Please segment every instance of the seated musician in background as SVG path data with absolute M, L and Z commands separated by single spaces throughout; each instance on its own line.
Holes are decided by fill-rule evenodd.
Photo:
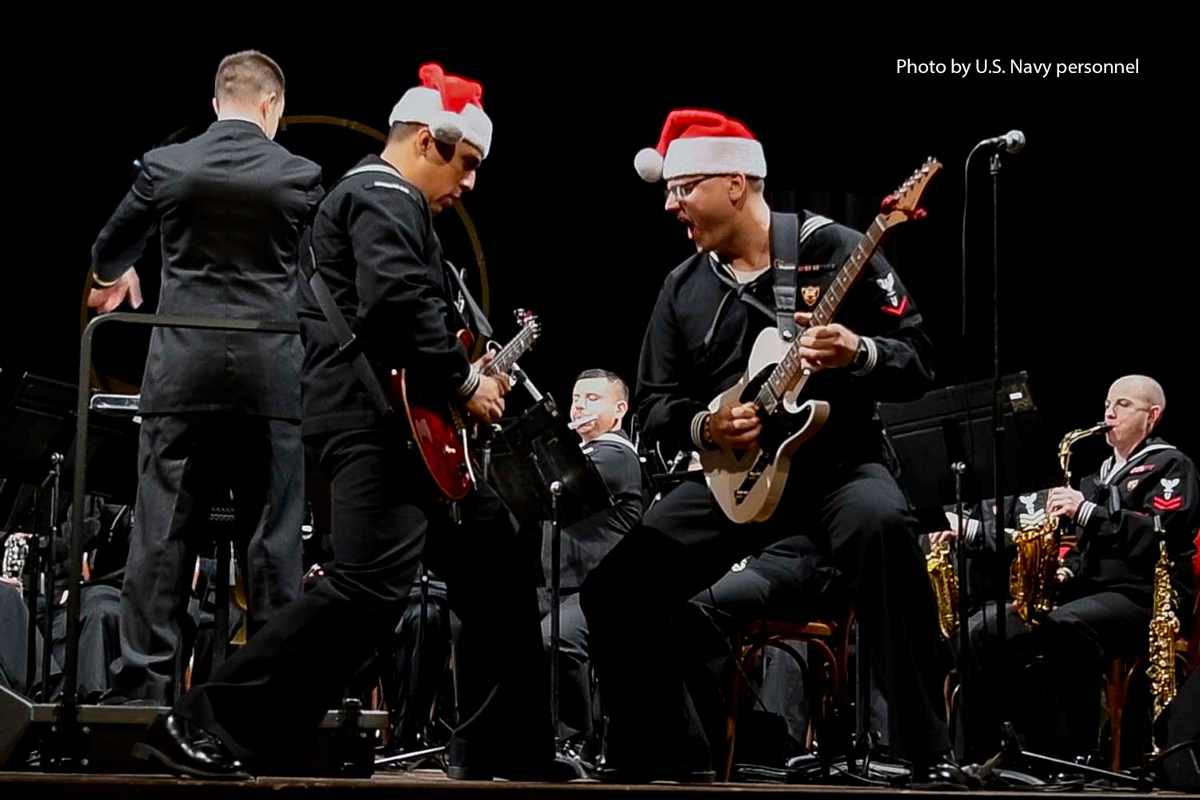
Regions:
M 1166 404 L 1161 386 L 1150 377 L 1130 375 L 1113 382 L 1105 401 L 1106 440 L 1114 450 L 1097 473 L 1084 478 L 1079 489 L 1060 487 L 1050 490 L 1046 513 L 1067 521 L 1079 539 L 1057 568 L 1056 608 L 1032 628 L 1009 609 L 1006 624 L 1009 643 L 1004 664 L 985 663 L 980 668 L 1007 668 L 1007 677 L 1024 676 L 1028 680 L 1004 681 L 1016 693 L 1004 707 L 1016 710 L 1019 716 L 1012 720 L 1031 750 L 1068 758 L 1096 751 L 1099 726 L 1098 679 L 1114 657 L 1134 658 L 1146 652 L 1151 618 L 1153 577 L 1160 550 L 1154 519 L 1160 520 L 1173 565 L 1172 584 L 1179 601 L 1177 610 L 1186 631 L 1191 608 L 1193 536 L 1200 518 L 1200 478 L 1191 459 L 1163 440 L 1151 435 L 1161 420 Z M 997 708 L 989 709 L 985 692 L 977 703 L 978 723 L 991 733 L 1002 719 Z M 972 618 L 972 646 L 980 637 L 979 614 Z M 1042 671 L 1027 672 L 1024 668 L 1041 655 Z M 980 678 L 984 686 L 996 685 L 992 676 Z
M 614 502 L 612 506 L 562 530 L 559 571 L 561 584 L 559 651 L 560 673 L 560 737 L 564 742 L 569 756 L 580 757 L 593 732 L 587 625 L 580 608 L 579 591 L 587 574 L 641 518 L 644 506 L 641 460 L 621 425 L 629 407 L 628 385 L 614 372 L 592 368 L 579 374 L 572 393 L 571 420 L 585 453 L 595 465 Z M 544 525 L 541 559 L 547 588 L 540 590 L 539 604 L 544 642 L 549 645 L 551 633 L 551 597 L 549 587 L 553 570 L 551 525 Z
M 81 586 L 77 686 L 81 702 L 94 704 L 112 685 L 111 667 L 120 654 L 118 626 L 120 592 L 131 525 L 131 506 L 109 503 L 99 496 L 88 495 L 85 518 L 83 582 Z M 6 575 L 0 576 L 0 684 L 30 696 L 41 691 L 42 651 L 46 609 L 46 596 L 40 592 L 37 601 L 37 650 L 36 677 L 31 687 L 26 677 L 27 663 L 28 609 L 24 596 L 23 575 Z M 56 700 L 61 692 L 61 674 L 65 664 L 66 644 L 68 557 L 71 531 L 71 515 L 68 507 L 56 545 L 56 596 L 53 608 L 50 700 Z M 13 532 L 13 537 L 27 537 L 31 534 Z M 8 543 L 16 548 L 16 538 Z
M 997 595 L 996 585 L 999 578 L 999 562 L 1010 563 L 1013 557 L 1013 536 L 1019 531 L 1041 528 L 1046 519 L 1046 505 L 1050 488 L 1008 497 L 1005 504 L 1006 525 L 1004 543 L 999 557 L 995 553 L 996 504 L 993 498 L 965 505 L 963 524 L 966 546 L 971 551 L 968 560 L 969 577 L 965 582 L 959 577 L 960 587 L 965 584 L 973 615 L 985 601 L 990 603 Z M 958 539 L 957 505 L 944 507 L 946 523 L 948 527 L 928 533 L 922 537 L 927 554 L 940 545 L 952 546 Z M 994 630 L 994 605 L 989 605 L 984 609 L 989 626 Z M 982 634 L 983 615 L 976 615 L 972 621 Z M 958 560 L 955 553 L 950 551 L 949 556 L 957 575 Z M 1007 573 L 1002 578 L 1007 588 Z

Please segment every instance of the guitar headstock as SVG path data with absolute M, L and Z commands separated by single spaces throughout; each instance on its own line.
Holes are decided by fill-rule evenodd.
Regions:
M 533 312 L 526 309 L 517 309 L 513 312 L 518 326 L 523 330 L 528 329 L 533 341 L 535 340 L 541 333 L 540 322 L 537 317 Z
M 888 228 L 910 219 L 921 220 L 927 216 L 927 212 L 919 206 L 928 183 L 942 168 L 942 163 L 931 157 L 916 171 L 892 194 L 885 197 L 881 205 L 884 228 Z

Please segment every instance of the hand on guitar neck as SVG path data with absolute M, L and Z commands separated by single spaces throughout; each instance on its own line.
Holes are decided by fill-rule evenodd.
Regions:
M 481 374 L 479 386 L 466 403 L 465 408 L 471 415 L 484 422 L 490 423 L 500 420 L 504 410 L 504 397 L 511 388 L 512 384 L 508 374 L 502 373 L 497 375 Z M 488 351 L 473 364 L 482 371 L 495 356 L 494 352 Z
M 806 329 L 800 339 L 801 366 L 813 372 L 829 368 L 844 368 L 852 363 L 858 351 L 860 337 L 841 324 L 835 323 Z M 808 326 L 813 314 L 805 312 L 796 312 L 795 319 L 799 325 Z

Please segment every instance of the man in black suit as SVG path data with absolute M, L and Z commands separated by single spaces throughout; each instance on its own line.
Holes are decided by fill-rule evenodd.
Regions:
M 236 539 L 249 575 L 249 631 L 252 635 L 273 613 L 298 596 L 300 590 L 303 456 L 299 432 L 301 344 L 295 335 L 154 328 L 142 387 L 138 498 L 121 603 L 121 660 L 113 692 L 119 697 L 171 702 L 180 670 L 180 618 L 186 612 L 188 580 L 212 502 L 219 488 L 232 491 L 236 517 Z M 249 51 L 227 56 L 218 67 L 213 105 L 218 119 L 198 138 L 147 152 L 136 181 L 92 247 L 96 289 L 88 303 L 104 314 L 128 299 L 136 308 L 141 297 L 134 264 L 155 226 L 161 230 L 163 275 L 158 313 L 231 319 L 290 321 L 296 318 L 298 241 L 304 220 L 322 195 L 319 167 L 272 142 L 284 109 L 284 77 L 277 63 L 261 53 Z
M 311 237 L 316 269 L 331 298 L 321 306 L 307 290 L 300 314 L 304 350 L 304 436 L 331 482 L 333 560 L 323 565 L 324 577 L 269 622 L 266 628 L 152 726 L 134 752 L 179 772 L 212 777 L 241 777 L 243 761 L 251 771 L 270 771 L 336 705 L 375 644 L 393 634 L 422 561 L 447 582 L 449 602 L 462 623 L 455 636 L 457 726 L 448 744 L 449 777 L 463 779 L 547 777 L 554 760 L 532 553 L 522 553 L 506 511 L 497 499 L 472 490 L 456 503 L 459 525 L 433 485 L 403 410 L 387 414 L 367 388 L 402 369 L 409 392 L 419 392 L 431 409 L 457 407 L 462 415 L 489 422 L 500 419 L 510 382 L 505 375 L 487 375 L 453 334 L 467 323 L 480 330 L 486 323 L 445 261 L 431 219 L 475 186 L 477 169 L 489 152 L 492 126 L 481 105 L 482 87 L 429 64 L 420 69 L 423 85 L 407 92 L 393 110 L 388 140 L 381 155 L 368 155 L 330 190 L 312 222 Z M 329 320 L 346 319 L 357 340 L 342 348 Z M 470 310 L 468 321 L 458 312 L 458 299 Z

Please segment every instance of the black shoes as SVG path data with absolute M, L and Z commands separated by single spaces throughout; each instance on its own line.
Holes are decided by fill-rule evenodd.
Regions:
M 139 759 L 156 761 L 176 773 L 211 779 L 249 779 L 249 775 L 242 770 L 242 765 L 216 737 L 188 721 L 172 713 L 164 716 L 159 716 L 134 746 L 133 755 Z
M 675 784 L 708 785 L 715 783 L 715 772 L 711 770 L 678 770 L 647 767 L 631 769 L 606 766 L 599 769 L 598 778 L 604 784 L 649 784 L 654 783 Z
M 497 778 L 508 781 L 561 783 L 586 778 L 586 773 L 582 774 L 577 765 L 561 758 L 551 761 L 522 766 L 512 765 L 504 765 L 493 768 L 450 765 L 447 769 L 447 776 L 454 780 L 489 781 Z
M 911 790 L 930 791 L 964 791 L 979 788 L 979 781 L 967 773 L 960 767 L 952 753 L 948 752 L 930 762 L 913 764 L 909 786 Z

